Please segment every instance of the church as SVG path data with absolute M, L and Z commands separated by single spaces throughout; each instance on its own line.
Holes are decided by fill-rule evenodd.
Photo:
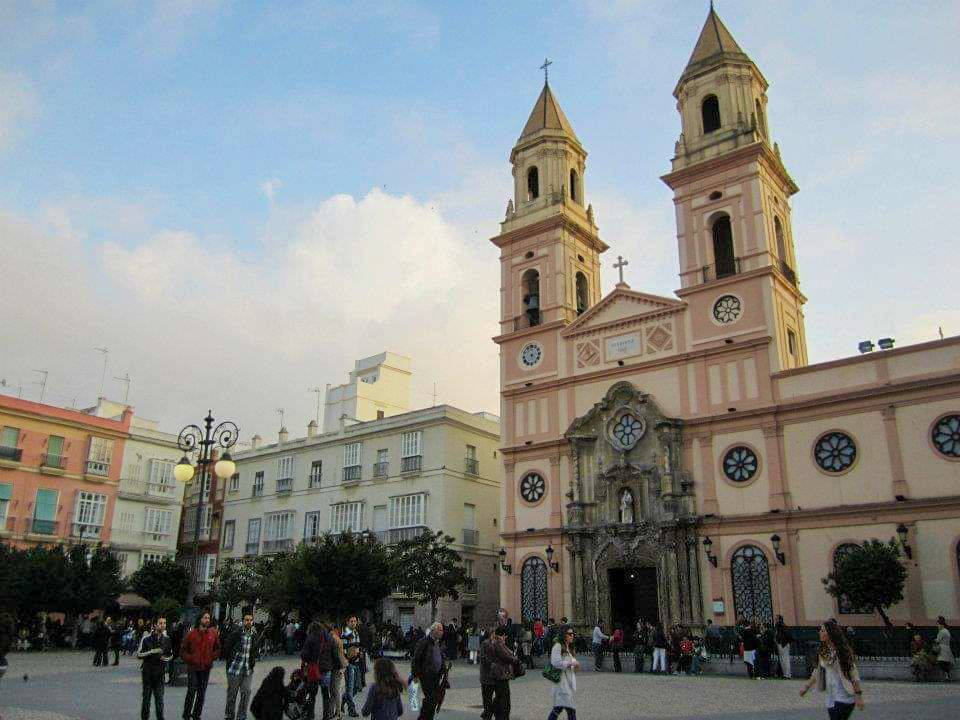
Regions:
M 499 564 L 501 601 L 516 620 L 565 616 L 583 630 L 599 619 L 631 628 L 638 618 L 693 626 L 783 615 L 789 625 L 813 626 L 832 616 L 854 626 L 879 625 L 879 615 L 832 599 L 821 582 L 844 552 L 871 538 L 899 541 L 908 572 L 903 601 L 889 610 L 892 621 L 930 625 L 938 615 L 960 624 L 960 336 L 898 348 L 891 339 L 861 345 L 861 355 L 808 365 L 801 277 L 791 219 L 791 198 L 797 191 L 767 122 L 768 82 L 712 8 L 674 90 L 681 123 L 669 171 L 661 179 L 674 191 L 679 287 L 674 298 L 634 290 L 622 278 L 606 297 L 600 294 L 601 256 L 609 249 L 602 239 L 587 192 L 586 150 L 546 82 L 510 155 L 515 188 L 494 244 L 501 250 L 500 335 L 503 463 Z

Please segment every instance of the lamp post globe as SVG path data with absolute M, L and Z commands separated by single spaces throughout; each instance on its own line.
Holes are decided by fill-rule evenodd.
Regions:
M 193 478 L 195 471 L 193 466 L 186 455 L 184 455 L 175 467 L 173 472 L 176 480 L 181 483 L 187 483 Z
M 225 479 L 232 477 L 236 470 L 236 465 L 229 452 L 225 452 L 221 458 L 214 464 L 214 471 L 218 478 Z

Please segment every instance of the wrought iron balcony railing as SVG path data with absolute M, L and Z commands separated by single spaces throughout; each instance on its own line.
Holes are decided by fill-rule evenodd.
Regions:
M 401 458 L 401 473 L 414 472 L 422 470 L 422 456 L 420 455 Z
M 0 459 L 18 462 L 22 459 L 22 449 L 16 447 L 0 446 Z
M 283 494 L 292 492 L 293 488 L 293 478 L 278 478 L 276 482 L 276 490 L 277 494 Z
M 41 458 L 41 467 L 51 468 L 53 469 L 64 470 L 66 466 L 66 462 L 67 458 L 61 454 L 48 454 L 44 453 Z
M 463 529 L 463 545 L 479 545 L 479 531 L 475 529 Z
M 362 471 L 362 466 L 358 465 L 345 467 L 343 469 L 343 483 L 359 481 L 361 479 Z
M 288 538 L 289 539 L 267 540 L 263 541 L 263 554 L 272 554 L 289 551 L 293 549 L 294 544 L 293 540 Z
M 464 463 L 464 470 L 465 474 L 477 476 L 479 475 L 479 462 L 477 459 L 465 458 Z
M 383 478 L 388 477 L 389 473 L 389 462 L 382 462 L 380 463 L 375 463 L 373 466 L 373 478 Z
M 109 474 L 111 464 L 97 461 L 88 460 L 85 469 L 86 474 L 94 475 L 103 477 L 107 477 Z

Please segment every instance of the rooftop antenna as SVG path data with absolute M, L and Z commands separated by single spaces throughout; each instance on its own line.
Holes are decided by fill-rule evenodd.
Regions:
M 939 337 L 942 341 L 944 339 L 944 335 L 943 331 L 942 326 L 938 326 Z
M 95 347 L 94 350 L 103 353 L 103 367 L 98 396 L 98 402 L 103 397 L 105 376 L 107 365 L 109 351 L 107 347 Z
M 280 415 L 281 424 L 281 428 L 285 427 L 284 422 L 284 415 L 285 411 L 284 408 L 277 408 L 275 412 Z
M 124 404 L 128 404 L 128 401 L 131 379 L 128 372 L 122 377 L 114 377 L 115 380 L 125 383 Z
M 38 369 L 33 371 L 42 375 L 42 380 L 33 382 L 35 384 L 39 384 L 41 387 L 40 399 L 39 402 L 43 403 L 45 391 L 46 381 L 47 383 L 48 371 L 46 370 L 40 370 Z
M 0 379 L 0 387 L 11 387 L 11 390 L 13 386 L 7 383 L 6 379 Z M 18 385 L 18 394 L 17 396 L 19 400 L 22 396 L 22 383 Z
M 318 427 L 320 420 L 321 396 L 321 393 L 325 391 L 318 386 L 314 386 L 316 387 L 308 388 L 308 391 L 315 393 L 317 397 L 316 416 L 316 420 Z
M 437 396 L 438 398 L 437 385 L 435 381 L 433 384 L 433 392 L 431 393 L 433 402 L 431 406 L 436 406 Z

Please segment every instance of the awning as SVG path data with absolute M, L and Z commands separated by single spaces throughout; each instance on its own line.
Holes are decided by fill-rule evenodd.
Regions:
M 124 593 L 117 597 L 117 603 L 121 609 L 132 609 L 147 608 L 151 607 L 151 603 L 146 599 L 134 593 Z

